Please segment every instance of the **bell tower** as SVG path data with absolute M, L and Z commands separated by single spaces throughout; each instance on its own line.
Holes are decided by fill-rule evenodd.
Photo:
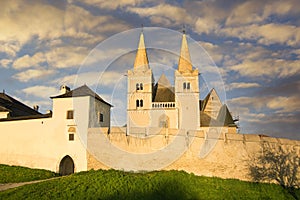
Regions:
M 152 71 L 149 66 L 148 58 L 144 40 L 144 35 L 142 30 L 140 37 L 137 51 L 135 59 L 134 66 L 132 70 L 128 70 L 127 74 L 128 78 L 127 95 L 127 127 L 148 127 L 151 122 L 150 116 L 150 112 L 152 105 L 152 93 L 154 82 Z M 130 128 L 126 129 L 130 132 Z
M 177 69 L 175 72 L 175 99 L 177 106 L 179 110 L 179 129 L 185 129 L 186 131 L 191 130 L 200 130 L 200 117 L 199 102 L 198 69 L 193 69 L 190 56 L 187 40 L 186 36 L 185 31 L 183 31 L 180 55 Z

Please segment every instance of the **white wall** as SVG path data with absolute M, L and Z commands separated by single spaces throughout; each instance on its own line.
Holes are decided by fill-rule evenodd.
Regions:
M 20 165 L 35 168 L 40 168 L 58 172 L 61 159 L 68 154 L 74 161 L 75 167 L 75 172 L 87 170 L 87 158 L 84 142 L 86 145 L 86 136 L 88 127 L 89 97 L 78 97 L 74 99 L 70 98 L 61 98 L 53 100 L 53 117 L 49 118 L 25 120 L 11 121 L 0 122 L 0 163 L 12 165 Z M 66 111 L 74 109 L 75 115 L 75 120 L 66 119 Z M 74 141 L 69 141 L 69 132 L 71 126 L 75 131 L 75 137 Z

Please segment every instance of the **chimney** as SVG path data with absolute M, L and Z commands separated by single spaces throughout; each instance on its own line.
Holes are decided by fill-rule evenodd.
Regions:
M 33 108 L 36 112 L 37 111 L 39 110 L 39 106 L 38 105 L 34 105 Z
M 60 86 L 60 94 L 64 94 L 70 91 L 70 88 L 68 86 L 64 85 Z

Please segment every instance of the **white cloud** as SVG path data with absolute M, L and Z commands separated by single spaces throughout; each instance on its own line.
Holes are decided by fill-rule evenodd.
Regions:
M 25 44 L 29 43 L 33 40 L 38 40 L 37 46 L 33 47 L 32 52 L 36 49 L 40 49 L 39 45 L 43 44 L 42 48 L 53 47 L 53 45 L 61 47 L 67 42 L 61 38 L 68 38 L 68 45 L 73 44 L 77 46 L 84 46 L 95 45 L 105 38 L 103 34 L 118 32 L 128 29 L 129 25 L 125 21 L 117 19 L 112 16 L 107 15 L 95 15 L 88 10 L 70 3 L 62 2 L 60 6 L 54 6 L 51 4 L 36 1 L 32 2 L 26 2 L 19 0 L 14 1 L 0 1 L 0 28 L 1 32 L 0 37 L 0 52 L 5 52 L 8 56 L 15 57 L 19 51 Z M 51 42 L 56 40 L 56 43 Z
M 114 10 L 118 8 L 122 8 L 128 6 L 134 6 L 138 5 L 141 1 L 142 0 L 116 0 L 112 1 L 102 0 L 84 0 L 80 2 L 83 2 L 90 5 L 95 6 L 99 8 L 103 8 L 111 10 Z
M 123 78 L 124 76 L 123 74 L 115 71 L 107 71 L 103 73 L 99 72 L 90 72 L 75 74 L 66 76 L 52 81 L 52 83 L 58 84 L 60 85 L 65 84 L 71 86 L 73 85 L 77 87 L 85 84 L 91 86 L 108 87 L 113 88 L 116 83 L 117 83 L 119 79 Z
M 1 60 L 0 61 L 0 67 L 6 68 L 10 67 L 9 66 L 12 62 L 12 60 L 8 59 L 3 59 Z
M 75 67 L 73 66 L 79 67 L 80 65 L 87 55 L 89 50 L 87 48 L 81 47 L 67 46 L 63 46 L 65 47 L 61 47 L 53 48 L 48 52 L 45 53 L 45 57 L 47 58 L 48 65 L 52 67 L 58 68 L 62 68 Z
M 296 26 L 292 25 L 269 23 L 270 24 L 259 25 L 255 24 L 243 26 L 235 27 L 229 27 L 220 29 L 219 32 L 222 36 L 223 35 L 230 37 L 236 37 L 242 39 L 256 40 L 258 43 L 267 44 L 265 45 L 280 43 L 278 44 L 283 44 L 293 46 L 298 46 L 300 41 L 300 28 Z
M 295 112 L 299 111 L 300 105 L 300 99 L 299 95 L 296 95 L 288 97 L 282 96 L 266 96 L 258 97 L 260 96 L 252 97 L 240 97 L 229 100 L 229 104 L 238 107 L 247 107 L 248 109 L 255 108 L 256 111 L 262 111 L 263 109 L 267 109 L 272 110 L 272 112 L 277 114 L 284 113 L 288 113 Z
M 47 99 L 51 96 L 58 94 L 58 88 L 57 88 L 46 86 L 36 85 L 38 86 L 27 87 L 29 88 L 22 89 L 22 92 L 29 96 L 30 95 L 37 97 L 38 97 L 42 98 Z
M 171 22 L 178 25 L 183 24 L 190 24 L 193 20 L 193 19 L 185 9 L 172 5 L 163 3 L 152 7 L 128 7 L 126 10 L 130 12 L 135 13 L 141 16 L 142 17 L 149 17 L 153 22 L 161 24 L 166 23 L 171 24 L 168 22 Z
M 39 52 L 39 53 L 34 54 L 33 56 L 25 55 L 19 58 L 14 61 L 13 66 L 16 69 L 21 69 L 33 67 L 39 67 L 41 63 L 46 61 L 44 54 Z
M 56 71 L 51 69 L 28 69 L 30 70 L 23 71 L 14 75 L 13 77 L 21 82 L 27 82 L 33 80 L 40 80 L 40 79 L 48 77 L 56 73 Z
M 282 78 L 291 76 L 296 74 L 300 74 L 300 62 L 297 60 L 290 60 L 274 59 L 270 58 L 268 59 L 264 59 L 256 61 L 246 60 L 239 64 L 228 67 L 228 69 L 238 72 L 240 75 L 250 77 L 261 77 L 265 76 L 270 77 L 274 77 L 276 76 Z
M 261 85 L 257 83 L 253 83 L 241 82 L 234 82 L 236 83 L 231 83 L 227 85 L 226 84 L 226 89 L 227 91 L 237 89 L 244 89 L 249 88 L 260 87 Z

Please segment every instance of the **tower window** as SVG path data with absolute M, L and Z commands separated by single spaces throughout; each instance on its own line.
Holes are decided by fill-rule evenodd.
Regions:
M 69 119 L 74 119 L 74 111 L 73 110 L 69 110 L 68 109 L 66 118 Z
M 136 90 L 140 90 L 139 83 L 137 83 L 136 86 Z
M 190 88 L 190 82 L 185 82 L 184 81 L 183 86 L 184 91 L 185 89 L 189 90 Z
M 140 83 L 140 90 L 143 90 L 143 83 Z
M 143 100 L 140 100 L 140 107 L 143 107 Z
M 142 99 L 140 100 L 136 100 L 136 107 L 143 107 L 143 100 Z

